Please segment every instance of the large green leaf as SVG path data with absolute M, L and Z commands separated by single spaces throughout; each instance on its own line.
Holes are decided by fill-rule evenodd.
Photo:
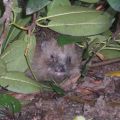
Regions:
M 26 9 L 26 14 L 28 15 L 40 10 L 41 9 L 48 5 L 51 1 L 49 0 L 28 0 L 27 6 Z
M 80 0 L 83 2 L 92 3 L 96 3 L 100 1 L 98 0 Z
M 15 13 L 19 13 L 23 10 L 22 9 L 19 5 L 19 1 L 17 0 L 13 0 L 12 9 L 14 12 Z
M 70 1 L 68 0 L 54 0 L 48 5 L 47 9 L 48 7 L 48 12 L 53 9 L 54 11 L 54 8 L 65 6 L 71 6 Z
M 45 86 L 43 86 L 37 82 L 32 80 L 24 75 L 24 73 L 18 72 L 10 72 L 6 73 L 7 74 L 1 76 L 0 79 L 0 85 L 4 87 L 8 86 L 7 89 L 14 92 L 23 93 L 29 93 L 38 92 Z
M 120 57 L 120 50 L 114 49 L 106 49 L 108 48 L 101 50 L 100 52 L 104 57 L 106 59 L 112 59 Z
M 110 5 L 114 10 L 119 11 L 120 11 L 120 0 L 107 0 Z
M 11 111 L 10 112 L 16 113 L 14 112 L 20 112 L 21 110 L 21 105 L 19 101 L 15 98 L 9 95 L 5 94 L 0 94 L 0 108 L 4 108 L 2 109 L 7 108 Z
M 29 53 L 29 58 L 31 61 L 35 47 L 36 42 L 34 34 L 33 36 L 25 35 L 24 37 L 19 40 L 17 40 L 11 44 L 9 46 L 4 52 L 1 57 L 2 61 L 3 59 L 4 61 L 5 62 L 7 66 L 7 70 L 10 71 L 17 71 L 24 72 L 27 68 L 28 67 L 27 64 L 26 60 L 24 55 L 25 49 L 28 49 Z
M 6 70 L 6 66 L 3 60 L 1 58 L 0 60 L 0 76 L 6 73 L 7 69 Z
M 48 12 L 48 17 L 46 18 L 51 20 L 48 25 L 49 28 L 57 32 L 64 34 L 75 36 L 85 36 L 98 34 L 107 31 L 110 27 L 111 25 L 113 20 L 111 16 L 108 14 L 107 13 L 94 10 L 86 8 L 74 6 L 70 7 L 65 6 L 61 7 L 57 7 L 57 8 L 53 10 L 53 9 Z

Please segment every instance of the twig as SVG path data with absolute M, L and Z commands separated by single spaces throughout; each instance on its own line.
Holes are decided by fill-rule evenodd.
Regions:
M 9 18 L 11 18 L 12 10 L 12 4 L 13 4 L 12 0 L 3 0 L 4 8 L 5 6 L 5 11 L 1 19 L 0 20 L 4 25 L 3 24 L 3 29 L 2 33 L 0 37 L 0 45 L 1 47 L 4 40 L 5 40 L 6 34 L 7 29 L 9 25 L 11 19 Z
M 36 22 L 36 14 L 34 13 L 32 17 L 32 21 L 31 25 L 27 27 L 28 31 L 29 36 L 30 35 L 33 34 L 34 28 L 35 30 L 36 25 L 35 20 Z
M 117 59 L 113 59 L 100 62 L 96 63 L 93 64 L 88 67 L 92 68 L 95 67 L 102 66 L 115 63 L 120 62 L 120 58 L 115 58 Z
M 30 71 L 31 71 L 32 75 L 35 81 L 36 80 L 37 82 L 37 79 L 34 73 L 30 64 L 29 55 L 29 48 L 26 48 L 25 51 L 24 55 L 28 66 Z

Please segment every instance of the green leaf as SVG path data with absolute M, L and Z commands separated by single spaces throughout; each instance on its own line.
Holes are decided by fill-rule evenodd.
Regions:
M 18 0 L 13 0 L 12 9 L 14 12 L 19 13 L 22 11 L 22 7 L 21 9 L 19 6 Z
M 19 101 L 15 98 L 9 95 L 5 94 L 0 94 L 0 108 L 5 108 L 3 107 L 7 108 L 12 112 L 17 113 L 15 112 L 20 112 L 21 110 L 21 105 Z
M 10 72 L 6 73 L 7 74 L 1 76 L 0 79 L 0 85 L 4 87 L 7 86 L 8 86 L 7 89 L 14 92 L 21 93 L 30 93 L 39 92 L 44 86 L 35 81 L 31 80 L 30 78 L 26 77 L 24 73 L 18 72 Z
M 27 56 L 29 59 L 31 63 L 32 61 L 32 59 L 34 54 L 36 43 L 36 39 L 34 35 L 28 36 L 30 35 L 26 35 L 24 39 L 24 40 L 27 44 L 27 47 L 24 49 L 27 49 L 28 54 L 27 52 Z
M 24 37 L 19 40 L 14 41 L 13 43 L 9 45 L 9 46 L 4 52 L 1 57 L 2 61 L 3 59 L 4 61 L 5 62 L 7 66 L 7 70 L 10 71 L 17 71 L 24 72 L 28 67 L 24 54 L 24 53 L 27 48 L 29 52 L 29 58 L 31 62 L 33 55 L 36 43 L 35 37 L 34 35 L 30 36 L 26 34 Z
M 65 6 L 71 6 L 70 1 L 68 0 L 54 0 L 47 6 L 48 10 L 49 13 L 50 10 L 54 10 L 54 8 Z
M 40 10 L 46 6 L 52 1 L 48 0 L 38 0 L 32 1 L 34 0 L 29 0 L 27 4 L 26 11 L 26 13 L 27 15 L 32 14 L 35 12 Z
M 68 44 L 75 43 L 80 42 L 78 43 L 85 41 L 85 39 L 88 39 L 84 37 L 78 37 L 65 35 L 59 35 L 57 39 L 58 44 L 62 46 Z
M 0 60 L 0 76 L 5 74 L 7 70 L 6 67 L 6 66 L 3 60 L 1 58 Z
M 111 7 L 115 10 L 120 12 L 120 0 L 107 0 Z
M 64 6 L 60 8 L 59 7 L 53 10 L 51 10 L 48 12 L 48 16 L 47 19 L 51 20 L 48 24 L 47 28 L 48 27 L 53 30 L 60 33 L 68 35 L 77 36 L 85 36 L 99 34 L 104 32 L 108 30 L 112 24 L 113 20 L 113 18 L 108 14 L 104 12 L 94 10 L 86 8 L 74 6 L 70 7 Z
M 101 35 L 96 35 L 88 37 L 90 40 L 95 42 L 96 43 L 100 43 L 107 42 L 105 41 L 109 38 L 107 36 Z
M 98 0 L 80 0 L 83 2 L 92 3 L 96 3 L 100 1 Z
M 102 49 L 100 52 L 104 57 L 106 59 L 112 59 L 120 57 L 120 48 L 119 50 L 116 48 L 114 49 L 106 47 L 106 49 Z
M 65 91 L 61 88 L 53 83 L 50 83 L 50 85 L 52 88 L 53 92 L 57 92 L 56 93 L 63 96 L 65 93 Z
M 29 23 L 31 19 L 31 16 L 28 16 L 23 18 L 21 15 L 22 14 L 17 14 L 16 20 L 15 23 L 16 24 L 21 27 L 25 27 L 25 25 Z M 21 31 L 24 31 L 20 29 L 15 27 L 16 26 L 12 25 L 10 31 L 9 32 L 8 39 L 11 39 L 9 40 L 10 42 L 16 38 Z
M 16 39 L 21 39 L 19 37 L 23 36 L 22 37 L 25 35 L 25 32 L 22 30 L 18 28 L 13 25 L 11 25 L 7 35 L 6 39 L 3 44 L 2 48 L 2 52 L 3 52 L 9 43 Z M 24 18 L 22 18 L 20 14 L 17 14 L 16 20 L 15 24 L 19 25 L 21 27 L 22 26 L 23 27 L 27 24 L 28 24 L 31 18 L 32 17 L 28 17 L 28 16 Z

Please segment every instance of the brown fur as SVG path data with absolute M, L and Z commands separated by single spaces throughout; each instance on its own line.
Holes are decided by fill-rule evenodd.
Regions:
M 60 47 L 55 39 L 55 38 L 52 37 L 48 40 L 41 40 L 43 41 L 38 40 L 34 56 L 32 64 L 32 68 L 38 80 L 48 80 L 53 79 L 59 81 L 71 76 L 72 74 L 76 74 L 80 72 L 79 66 L 80 68 L 80 62 L 81 52 L 80 50 L 79 52 L 74 44 L 65 45 L 64 47 Z

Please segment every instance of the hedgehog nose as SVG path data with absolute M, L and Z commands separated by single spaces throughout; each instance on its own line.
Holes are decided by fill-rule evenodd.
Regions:
M 56 72 L 65 72 L 65 66 L 61 64 L 60 64 L 56 66 L 55 71 Z

